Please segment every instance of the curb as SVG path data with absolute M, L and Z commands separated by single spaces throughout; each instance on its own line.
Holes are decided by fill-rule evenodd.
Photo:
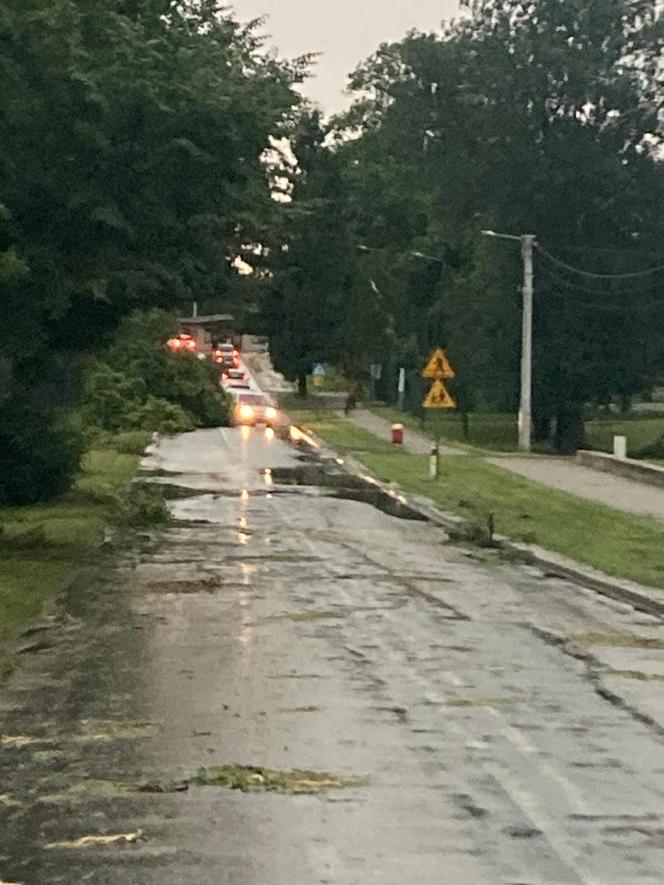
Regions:
M 664 591 L 624 579 L 618 579 L 569 558 L 537 546 L 513 541 L 504 536 L 495 535 L 498 548 L 516 553 L 527 558 L 529 564 L 537 566 L 553 577 L 561 578 L 571 583 L 655 617 L 664 619 Z M 435 524 L 447 530 L 457 530 L 471 524 L 468 520 L 440 509 L 428 499 L 400 490 L 410 506 Z M 394 487 L 379 480 L 360 462 L 351 456 L 347 456 L 342 459 L 344 468 L 376 485 L 387 494 L 394 493 Z M 301 444 L 320 454 L 327 453 L 339 460 L 338 454 L 309 428 L 303 425 L 296 425 L 317 443 L 318 449 L 311 447 L 303 439 Z
M 580 465 L 604 472 L 625 479 L 664 488 L 664 468 L 630 458 L 623 459 L 606 453 L 584 450 L 577 452 L 576 459 Z

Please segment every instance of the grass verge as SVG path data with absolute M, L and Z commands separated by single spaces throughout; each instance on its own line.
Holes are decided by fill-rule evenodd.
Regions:
M 434 438 L 439 435 L 441 439 L 460 448 L 489 450 L 495 452 L 512 452 L 518 449 L 517 416 L 512 414 L 494 413 L 480 413 L 468 415 L 469 438 L 465 437 L 461 415 L 455 412 L 427 414 L 424 426 L 416 416 L 387 407 L 377 407 L 371 411 L 393 423 L 401 423 L 406 427 Z M 585 446 L 590 449 L 607 452 L 613 452 L 613 440 L 616 435 L 627 436 L 629 453 L 635 455 L 642 449 L 661 439 L 664 435 L 664 417 L 635 415 L 627 418 L 613 416 L 587 421 L 585 425 Z M 534 448 L 543 452 L 551 450 L 547 444 L 535 443 Z
M 601 418 L 586 423 L 586 441 L 589 448 L 596 450 L 612 453 L 614 436 L 619 435 L 627 438 L 629 452 L 633 455 L 638 453 L 642 449 L 655 443 L 664 436 L 664 417 L 638 416 L 623 418 L 613 416 L 605 419 Z
M 635 516 L 530 482 L 468 454 L 441 458 L 441 475 L 437 483 L 427 479 L 427 458 L 396 450 L 388 443 L 342 419 L 326 414 L 319 415 L 308 413 L 301 418 L 317 434 L 340 452 L 353 455 L 381 480 L 396 483 L 405 490 L 424 495 L 446 510 L 457 513 L 484 528 L 492 515 L 497 532 L 513 539 L 531 542 L 614 575 L 664 589 L 664 525 L 654 520 Z
M 438 435 L 443 440 L 458 447 L 471 449 L 478 448 L 498 452 L 514 452 L 518 446 L 517 416 L 512 414 L 489 413 L 468 415 L 468 438 L 465 437 L 462 416 L 456 412 L 434 412 L 425 416 L 424 425 L 416 416 L 388 407 L 377 407 L 372 409 L 376 414 L 392 423 L 401 423 L 406 427 L 434 438 Z
M 60 592 L 73 572 L 94 545 L 102 539 L 104 528 L 114 516 L 117 506 L 116 499 L 128 486 L 136 471 L 140 456 L 116 451 L 110 448 L 90 450 L 84 459 L 81 472 L 72 490 L 54 502 L 44 505 L 0 508 L 0 674 L 9 667 L 7 643 L 20 628 L 39 615 L 46 601 Z M 144 441 L 148 444 L 150 437 L 149 433 Z

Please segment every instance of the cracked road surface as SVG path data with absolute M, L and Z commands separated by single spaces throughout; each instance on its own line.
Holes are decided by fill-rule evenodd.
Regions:
M 664 818 L 664 631 L 660 621 L 524 566 L 501 562 L 493 553 L 450 545 L 442 530 L 428 523 L 396 518 L 338 488 L 279 484 L 287 469 L 303 465 L 296 450 L 257 431 L 203 431 L 162 442 L 149 461 L 159 480 L 186 490 L 170 503 L 176 520 L 163 534 L 141 536 L 138 550 L 109 556 L 85 570 L 56 610 L 20 639 L 21 667 L 0 692 L 0 881 L 34 885 L 89 883 L 233 885 L 411 885 L 602 885 L 662 882 Z M 247 792 L 185 783 L 197 771 L 231 763 L 366 779 L 312 795 Z

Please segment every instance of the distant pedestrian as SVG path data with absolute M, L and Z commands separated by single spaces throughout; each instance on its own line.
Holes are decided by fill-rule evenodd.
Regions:
M 357 395 L 356 386 L 354 385 L 350 390 L 347 396 L 344 411 L 346 416 L 350 415 L 357 405 Z

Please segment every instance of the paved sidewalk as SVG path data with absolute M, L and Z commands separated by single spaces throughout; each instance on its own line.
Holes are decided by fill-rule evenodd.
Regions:
M 366 410 L 359 409 L 349 416 L 342 416 L 357 426 L 385 439 L 390 439 L 391 423 Z M 405 432 L 404 445 L 405 450 L 414 454 L 430 454 L 433 440 L 407 428 Z M 463 451 L 446 445 L 440 445 L 440 454 L 446 456 L 466 454 Z
M 485 462 L 504 469 L 547 487 L 557 489 L 623 511 L 664 521 L 664 489 L 609 474 L 579 465 L 572 458 L 504 456 L 506 457 L 484 457 Z M 348 418 L 352 423 L 383 438 L 389 438 L 391 423 L 370 412 L 359 410 Z M 415 454 L 428 454 L 431 449 L 431 440 L 415 431 L 406 429 L 404 449 Z M 462 455 L 468 453 L 451 447 L 441 446 L 441 455 Z
M 625 511 L 642 516 L 648 516 L 664 521 L 664 489 L 652 486 L 641 482 L 612 475 L 580 465 L 570 458 L 538 457 L 517 457 L 490 458 L 484 459 L 489 463 L 508 470 L 540 484 L 557 489 Z

